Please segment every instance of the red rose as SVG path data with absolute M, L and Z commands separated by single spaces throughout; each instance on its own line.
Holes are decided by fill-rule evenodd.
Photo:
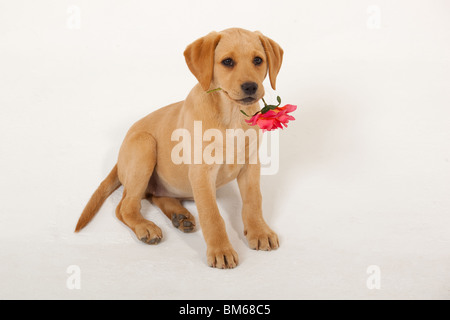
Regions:
M 288 122 L 295 119 L 294 117 L 288 114 L 296 110 L 298 106 L 294 105 L 288 104 L 282 107 L 279 107 L 281 103 L 281 98 L 277 96 L 278 105 L 267 105 L 263 97 L 262 100 L 265 106 L 261 110 L 257 112 L 252 116 L 247 115 L 243 110 L 240 110 L 245 116 L 250 117 L 250 120 L 244 120 L 249 124 L 253 126 L 258 125 L 261 129 L 269 131 L 274 130 L 279 128 L 283 129 L 283 126 L 286 127 Z M 220 87 L 206 92 L 209 93 L 220 90 L 222 90 Z
M 283 129 L 283 126 L 287 128 L 287 123 L 291 120 L 295 120 L 295 118 L 288 114 L 296 110 L 298 106 L 289 104 L 282 107 L 277 107 L 273 109 L 270 109 L 264 113 L 260 112 L 256 114 L 249 120 L 244 120 L 251 125 L 258 125 L 261 129 L 269 131 L 279 128 Z

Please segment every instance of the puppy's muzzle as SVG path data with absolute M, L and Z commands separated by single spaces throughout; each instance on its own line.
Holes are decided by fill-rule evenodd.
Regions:
M 251 104 L 255 102 L 256 102 L 257 99 L 256 99 L 255 95 L 258 89 L 258 84 L 254 82 L 246 82 L 241 85 L 242 92 L 245 94 L 246 97 L 238 101 L 244 104 Z
M 258 84 L 254 82 L 246 82 L 241 85 L 242 92 L 243 91 L 247 96 L 251 96 L 255 94 L 258 88 Z

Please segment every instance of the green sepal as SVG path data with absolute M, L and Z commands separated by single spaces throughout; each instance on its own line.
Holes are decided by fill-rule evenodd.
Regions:
M 246 114 L 243 110 L 241 110 L 239 111 L 245 115 L 245 116 L 250 117 L 250 116 Z

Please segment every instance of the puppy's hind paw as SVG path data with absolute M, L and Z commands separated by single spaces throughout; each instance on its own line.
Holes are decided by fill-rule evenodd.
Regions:
M 171 219 L 173 226 L 186 233 L 193 232 L 195 229 L 195 221 L 193 216 L 189 214 L 179 214 L 173 213 Z
M 161 229 L 152 222 L 148 221 L 145 221 L 135 226 L 134 230 L 136 235 L 139 240 L 147 244 L 154 245 L 160 243 L 160 242 L 162 238 L 162 234 Z

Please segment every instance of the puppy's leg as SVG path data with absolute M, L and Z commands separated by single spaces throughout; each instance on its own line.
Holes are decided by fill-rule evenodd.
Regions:
M 195 220 L 188 210 L 182 206 L 181 202 L 177 199 L 168 197 L 158 197 L 152 196 L 148 198 L 152 203 L 159 207 L 164 214 L 171 220 L 173 225 L 180 230 L 184 232 L 190 232 L 194 231 L 195 225 Z
M 262 250 L 278 249 L 279 245 L 277 234 L 269 228 L 262 215 L 262 198 L 260 190 L 260 164 L 248 164 L 243 167 L 237 178 L 237 179 L 243 203 L 242 215 L 244 226 L 244 234 L 246 235 L 248 243 L 251 249 Z
M 219 212 L 216 200 L 216 190 L 215 181 L 217 173 L 213 166 L 201 165 L 191 165 L 189 172 L 189 178 L 193 191 L 194 199 L 198 208 L 199 220 L 202 230 L 203 235 L 207 245 L 207 261 L 210 267 L 225 268 L 234 268 L 238 263 L 238 255 L 232 247 L 227 235 L 224 221 Z
M 146 133 L 137 133 L 127 137 L 122 146 L 119 154 L 118 169 L 119 179 L 124 186 L 123 197 L 116 210 L 116 214 L 119 219 L 134 231 L 138 239 L 149 244 L 155 244 L 159 243 L 162 237 L 162 233 L 159 227 L 152 222 L 144 219 L 140 211 L 141 207 L 141 200 L 144 196 L 149 181 L 156 163 L 156 143 L 153 137 Z

